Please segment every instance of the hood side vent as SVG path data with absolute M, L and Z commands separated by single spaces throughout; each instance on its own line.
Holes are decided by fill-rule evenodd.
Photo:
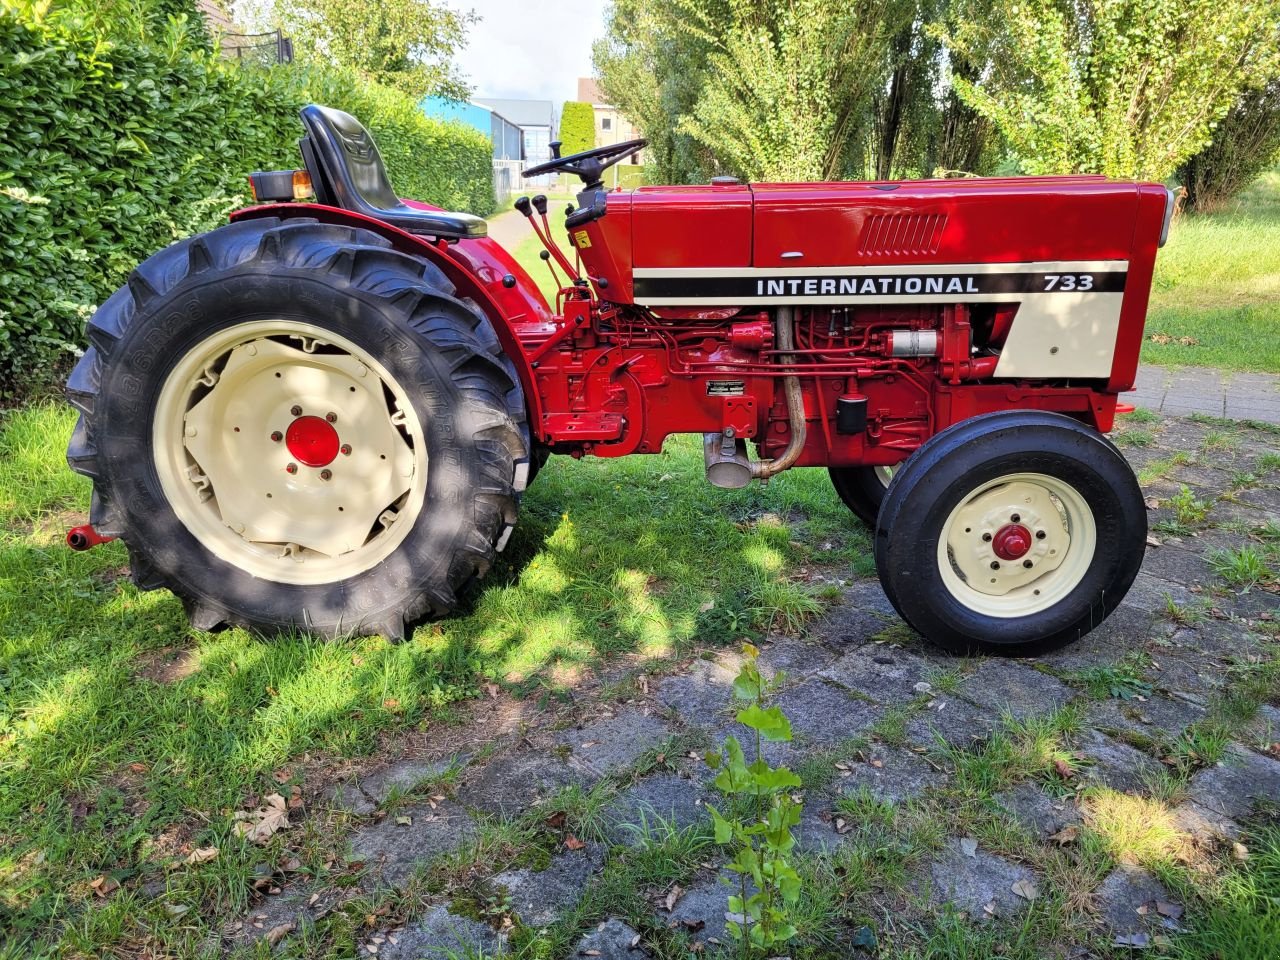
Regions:
M 880 256 L 931 255 L 937 252 L 947 219 L 945 214 L 913 214 L 876 214 L 868 217 L 864 224 L 859 251 L 860 255 L 872 257 Z

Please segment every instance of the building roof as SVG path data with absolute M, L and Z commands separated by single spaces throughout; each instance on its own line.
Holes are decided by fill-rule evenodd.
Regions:
M 603 105 L 607 104 L 596 79 L 588 77 L 578 77 L 577 82 L 577 101 L 589 103 L 593 105 Z
M 555 127 L 555 112 L 553 102 L 548 100 L 532 100 L 476 97 L 472 102 L 489 108 L 519 127 L 540 126 Z

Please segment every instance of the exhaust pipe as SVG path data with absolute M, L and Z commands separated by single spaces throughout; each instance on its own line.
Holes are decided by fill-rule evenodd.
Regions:
M 748 456 L 745 441 L 736 437 L 734 428 L 727 428 L 721 433 L 704 433 L 704 454 L 708 482 L 718 487 L 734 489 L 745 487 L 753 479 L 767 480 L 792 466 L 799 457 L 805 443 L 807 430 L 802 393 L 798 377 L 793 375 L 782 378 L 791 429 L 789 443 L 781 455 L 773 460 L 751 461 Z M 775 321 L 775 339 L 782 353 L 783 363 L 794 363 L 794 355 L 786 352 L 794 348 L 794 307 L 779 307 Z
M 755 462 L 751 464 L 751 477 L 766 480 L 791 467 L 799 457 L 805 443 L 807 429 L 801 387 L 798 377 L 791 375 L 783 378 L 783 383 L 790 423 L 790 441 L 781 455 L 773 460 Z M 794 349 L 794 307 L 781 307 L 777 310 L 775 322 L 775 339 L 781 353 L 782 362 L 789 365 L 795 362 L 795 356 L 787 351 Z

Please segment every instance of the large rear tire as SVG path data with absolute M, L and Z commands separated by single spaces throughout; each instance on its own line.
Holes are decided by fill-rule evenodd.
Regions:
M 1130 465 L 1103 435 L 1061 414 L 1012 410 L 971 418 L 934 436 L 906 462 L 890 486 L 878 518 L 875 545 L 877 567 L 885 592 L 902 617 L 928 640 L 955 653 L 981 652 L 1020 656 L 1044 651 L 1075 641 L 1099 625 L 1122 600 L 1136 577 L 1144 556 L 1147 528 L 1144 498 Z
M 135 582 L 145 589 L 168 587 L 179 597 L 199 630 L 237 624 L 267 635 L 299 628 L 321 636 L 381 634 L 398 639 L 413 622 L 453 611 L 467 585 L 486 573 L 511 530 L 529 471 L 529 439 L 520 384 L 487 319 L 429 262 L 399 253 L 373 232 L 304 219 L 243 221 L 174 245 L 145 261 L 89 321 L 90 348 L 68 381 L 68 398 L 82 412 L 67 453 L 72 468 L 94 479 L 91 520 L 99 532 L 121 538 L 128 548 Z
M 874 527 L 888 487 L 898 466 L 856 466 L 852 467 L 828 467 L 829 473 L 835 490 L 842 501 L 856 516 L 869 526 Z

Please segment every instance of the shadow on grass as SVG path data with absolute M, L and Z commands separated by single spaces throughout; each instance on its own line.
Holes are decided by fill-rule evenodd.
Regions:
M 518 694 L 567 692 L 597 662 L 618 655 L 659 662 L 679 656 L 693 640 L 732 642 L 740 625 L 765 626 L 790 601 L 813 603 L 810 584 L 793 580 L 795 567 L 815 560 L 844 569 L 868 552 L 867 538 L 835 498 L 824 473 L 800 470 L 761 489 L 728 493 L 705 486 L 697 443 L 677 440 L 660 456 L 613 462 L 552 459 L 524 500 L 521 521 L 496 569 L 456 618 L 421 626 L 401 645 L 370 637 L 325 643 L 299 634 L 265 642 L 237 629 L 210 636 L 189 630 L 178 601 L 166 591 L 141 593 L 119 574 L 127 556 L 118 543 L 78 555 L 61 546 L 59 524 L 39 522 L 52 514 L 84 514 L 89 484 L 67 472 L 62 452 L 74 418 L 52 404 L 7 414 L 0 430 L 0 825 L 0 925 L 21 935 L 38 933 L 95 899 L 90 882 L 103 875 L 125 884 L 156 880 L 192 846 L 219 845 L 224 851 L 197 898 L 206 906 L 242 903 L 248 889 L 242 875 L 263 853 L 229 837 L 230 812 L 323 760 L 368 754 L 394 733 L 428 728 L 447 719 L 448 708 L 496 680 Z M 143 668 L 160 651 L 185 650 L 190 661 L 183 675 L 164 683 Z M 728 608 L 741 616 L 717 619 Z

